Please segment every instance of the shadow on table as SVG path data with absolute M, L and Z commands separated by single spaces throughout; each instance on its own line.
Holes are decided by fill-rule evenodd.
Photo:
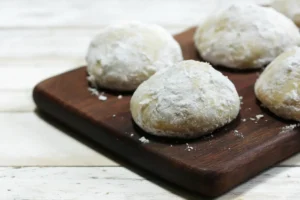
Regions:
M 69 127 L 58 121 L 54 118 L 43 112 L 37 109 L 36 108 L 35 112 L 39 118 L 46 121 L 54 127 L 58 129 L 69 136 L 75 139 L 79 142 L 89 147 L 112 160 L 117 163 L 121 166 L 135 173 L 149 181 L 167 190 L 172 193 L 182 197 L 188 200 L 202 200 L 215 199 L 213 198 L 205 197 L 199 194 L 182 188 L 174 184 L 168 182 L 158 177 L 153 175 L 147 171 L 140 168 L 131 163 L 112 152 L 102 147 L 97 143 L 85 136 L 79 133 L 75 130 Z M 233 196 L 228 193 L 224 194 L 221 198 L 223 200 L 229 200 L 235 197 L 243 196 L 241 195 L 256 186 L 255 184 L 251 184 L 250 186 L 246 188 L 241 191 L 234 192 Z M 264 176 L 261 181 L 265 182 L 264 180 L 268 179 L 273 176 Z M 283 172 L 286 168 L 282 168 Z

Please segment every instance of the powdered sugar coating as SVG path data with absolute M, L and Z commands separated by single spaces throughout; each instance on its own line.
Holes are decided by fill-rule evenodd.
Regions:
M 197 48 L 203 59 L 210 62 L 215 65 L 220 65 L 231 68 L 245 69 L 252 68 L 259 68 L 264 66 L 272 61 L 280 54 L 290 47 L 300 44 L 300 35 L 298 29 L 292 21 L 280 13 L 277 12 L 273 9 L 250 4 L 238 4 L 236 5 L 232 5 L 208 17 L 198 28 L 194 36 L 194 40 Z
M 240 106 L 240 99 L 234 86 L 230 80 L 212 67 L 207 63 L 189 60 L 180 62 L 170 67 L 155 74 L 139 86 L 133 95 L 130 104 L 132 116 L 137 125 L 149 133 L 160 136 L 188 138 L 193 138 L 210 133 L 216 129 L 225 125 L 235 119 L 239 112 Z
M 289 50 L 283 53 L 270 64 L 261 75 L 256 82 L 255 87 L 255 93 L 258 99 L 270 110 L 277 115 L 284 118 L 289 119 L 300 121 L 300 48 L 297 47 Z
M 300 1 L 298 0 L 275 0 L 271 5 L 272 7 L 286 16 L 293 20 L 296 25 L 299 26 L 300 26 Z
M 89 47 L 86 59 L 88 67 L 88 72 L 97 85 L 103 88 L 124 91 L 133 91 L 141 83 L 147 79 L 157 71 L 183 59 L 181 50 L 179 45 L 167 31 L 158 25 L 148 24 L 144 24 L 137 22 L 131 22 L 129 23 L 111 25 L 102 30 L 92 41 Z

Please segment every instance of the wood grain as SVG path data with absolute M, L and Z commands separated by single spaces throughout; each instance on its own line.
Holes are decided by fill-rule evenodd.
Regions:
M 39 108 L 71 127 L 132 162 L 148 170 L 169 181 L 191 190 L 196 191 L 208 196 L 218 196 L 267 168 L 299 151 L 300 147 L 300 136 L 298 128 L 284 134 L 280 133 L 282 127 L 290 123 L 279 119 L 260 107 L 253 94 L 253 84 L 258 76 L 256 72 L 242 72 L 223 71 L 235 84 L 239 93 L 243 98 L 243 104 L 240 114 L 236 120 L 229 125 L 215 132 L 211 135 L 194 140 L 185 141 L 164 139 L 147 135 L 133 124 L 129 110 L 130 95 L 125 96 L 122 100 L 117 99 L 117 94 L 107 94 L 109 100 L 102 102 L 87 92 L 86 69 L 83 67 L 49 79 L 39 84 L 34 91 L 34 99 Z M 194 28 L 174 37 L 181 45 L 185 59 L 199 59 L 192 40 Z M 143 144 L 138 139 L 143 136 L 150 140 L 150 144 Z M 264 118 L 258 121 L 249 119 L 254 118 L 259 114 L 264 114 Z M 193 151 L 187 151 L 187 143 L 193 147 Z M 234 135 L 234 130 L 238 130 L 243 136 Z M 242 122 L 243 117 L 248 121 Z
M 39 166 L 41 167 L 54 166 L 117 166 L 121 163 L 119 159 L 113 160 L 117 158 L 100 149 L 96 152 L 94 148 L 99 146 L 91 144 L 86 141 L 78 140 L 71 137 L 70 135 L 76 135 L 73 131 L 60 126 L 54 122 L 49 123 L 49 120 L 45 121 L 39 117 L 35 112 L 24 112 L 17 110 L 15 112 L 9 111 L 0 113 L 0 125 L 1 129 L 0 134 L 2 138 L 0 148 L 0 166 Z M 283 167 L 300 167 L 300 154 L 299 154 L 276 166 Z M 26 103 L 21 98 L 20 103 Z
M 72 200 L 80 198 L 82 200 L 93 200 L 97 199 L 110 200 L 165 200 L 169 199 L 176 200 L 205 200 L 198 195 L 188 193 L 178 188 L 174 189 L 144 173 L 139 175 L 123 167 L 49 167 L 45 168 L 35 167 L 23 167 L 19 168 L 3 167 L 0 170 L 1 197 L 6 200 L 17 200 L 21 199 L 36 200 L 53 200 L 55 199 Z M 243 184 L 218 199 L 219 200 L 262 200 L 272 200 L 297 199 L 300 195 L 300 181 L 300 171 L 296 168 L 281 168 L 275 167 L 250 180 L 247 184 Z

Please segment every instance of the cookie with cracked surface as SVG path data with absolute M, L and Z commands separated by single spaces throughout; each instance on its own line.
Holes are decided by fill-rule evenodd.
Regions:
M 251 69 L 260 68 L 268 64 L 276 58 L 276 57 L 289 48 L 300 44 L 300 36 L 299 31 L 295 24 L 288 18 L 280 13 L 271 8 L 267 8 L 256 5 L 248 4 L 238 4 L 236 5 L 232 5 L 214 14 L 206 19 L 197 29 L 194 36 L 194 41 L 199 53 L 203 59 L 215 65 L 219 65 L 230 68 L 239 69 Z
M 229 79 L 219 72 L 214 69 L 210 64 L 191 60 L 187 60 L 178 63 L 168 68 L 158 72 L 140 85 L 133 95 L 130 104 L 130 108 L 133 119 L 138 126 L 147 132 L 154 135 L 160 136 L 184 138 L 193 138 L 208 134 L 230 122 L 236 118 L 240 109 L 240 100 L 235 87 Z
M 160 26 L 152 24 L 145 24 L 138 22 L 131 22 L 127 23 L 111 25 L 103 29 L 92 41 L 89 47 L 86 58 L 87 64 L 87 70 L 90 76 L 89 80 L 99 87 L 113 90 L 124 91 L 133 91 L 143 82 L 159 70 L 171 65 L 183 59 L 180 46 L 168 32 Z
M 269 65 L 267 67 L 257 80 L 255 84 L 255 92 L 256 96 L 262 103 L 266 107 L 272 112 L 278 116 L 287 119 L 295 120 L 300 122 L 300 48 L 294 48 L 285 52 L 278 57 Z

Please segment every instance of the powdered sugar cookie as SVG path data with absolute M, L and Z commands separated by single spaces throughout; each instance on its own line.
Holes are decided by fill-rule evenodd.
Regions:
M 271 5 L 272 7 L 286 16 L 293 20 L 296 25 L 300 27 L 300 1 L 298 0 L 275 0 Z
M 169 68 L 162 70 L 151 77 L 139 86 L 133 95 L 130 104 L 132 116 L 137 125 L 147 132 L 160 136 L 188 138 L 192 138 L 213 132 L 217 128 L 221 127 L 230 122 L 237 117 L 240 107 L 240 100 L 235 87 L 229 79 L 216 70 L 207 63 L 189 60 L 180 62 Z
M 300 35 L 297 27 L 291 20 L 273 9 L 250 4 L 233 5 L 218 12 L 207 18 L 198 28 L 194 36 L 195 45 L 203 59 L 215 65 L 221 65 L 226 67 L 240 69 L 259 68 L 264 66 L 272 61 L 280 54 L 289 48 L 300 44 Z
M 87 69 L 90 76 L 90 80 L 94 82 L 101 87 L 115 90 L 126 91 L 130 91 L 135 90 L 138 85 L 149 78 L 151 76 L 157 71 L 171 65 L 183 59 L 180 47 L 179 45 L 168 32 L 159 26 L 156 25 L 144 24 L 137 22 L 131 22 L 131 23 L 111 25 L 102 30 L 92 41 L 89 47 L 86 58 L 88 67 Z
M 282 54 L 271 63 L 260 76 L 255 85 L 255 93 L 257 97 L 262 103 L 265 106 L 271 111 L 277 115 L 283 118 L 295 120 L 300 121 L 300 48 L 294 48 Z

